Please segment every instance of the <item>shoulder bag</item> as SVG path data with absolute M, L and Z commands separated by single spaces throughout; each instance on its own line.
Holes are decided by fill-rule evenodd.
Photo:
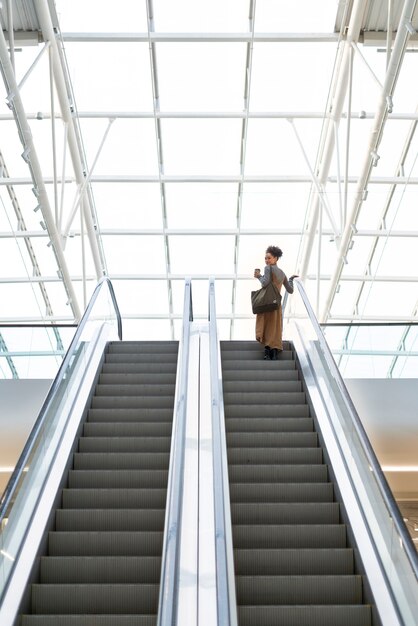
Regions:
M 281 295 L 278 288 L 273 281 L 273 271 L 271 268 L 271 280 L 267 285 L 256 291 L 251 291 L 251 296 L 252 312 L 255 314 L 263 313 L 273 311 L 278 309 L 281 303 Z

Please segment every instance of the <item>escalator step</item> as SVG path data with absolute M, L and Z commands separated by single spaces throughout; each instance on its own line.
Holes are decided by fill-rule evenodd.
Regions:
M 161 421 L 157 422 L 124 422 L 118 421 L 116 422 L 85 422 L 83 429 L 83 435 L 87 437 L 109 437 L 120 436 L 125 437 L 140 436 L 144 437 L 155 436 L 171 436 L 172 422 L 170 421 L 165 422 Z
M 292 464 L 282 465 L 234 464 L 229 467 L 229 478 L 232 483 L 289 483 L 304 483 L 309 482 L 313 483 L 328 482 L 328 469 L 326 465 L 321 464 L 314 465 Z
M 21 619 L 21 626 L 155 626 L 156 622 L 156 615 L 23 615 Z
M 304 549 L 256 550 L 235 550 L 234 555 L 235 569 L 237 576 L 251 576 L 318 575 L 348 575 L 353 574 L 354 562 L 353 549 Z
M 271 380 L 267 380 L 263 379 L 258 381 L 250 380 L 224 381 L 223 386 L 224 394 L 242 394 L 245 399 L 249 393 L 254 394 L 254 393 L 266 395 L 267 394 L 281 392 L 288 392 L 290 393 L 302 391 L 302 383 L 298 380 L 280 380 L 276 377 Z
M 264 361 L 261 354 L 258 360 L 239 360 L 239 364 L 236 359 L 232 360 L 225 359 L 222 355 L 222 369 L 228 377 L 229 372 L 233 371 L 235 372 L 239 371 L 244 373 L 250 371 L 252 372 L 261 371 L 269 373 L 272 372 L 277 372 L 278 377 L 282 371 L 297 370 L 295 361 L 290 359 L 275 361 Z
M 123 470 L 69 470 L 68 487 L 78 489 L 86 488 L 93 489 L 135 488 L 146 489 L 159 489 L 167 487 L 168 474 L 168 470 L 138 470 L 127 469 Z
M 177 355 L 179 344 L 177 341 L 129 341 L 125 341 L 121 342 L 118 341 L 114 342 L 109 342 L 107 346 L 107 354 L 124 354 L 128 353 L 139 354 L 149 354 L 155 359 L 156 354 L 164 354 L 171 353 Z
M 75 453 L 74 458 L 74 467 L 76 470 L 91 469 L 146 469 L 151 470 L 168 468 L 169 462 L 169 452 L 163 453 L 140 452 L 122 453 L 110 453 L 104 452 L 102 453 Z
M 89 423 L 98 422 L 102 423 L 109 422 L 113 423 L 116 422 L 171 422 L 173 417 L 173 407 L 161 408 L 162 407 L 145 408 L 98 408 L 89 410 L 87 419 Z
M 161 556 L 163 539 L 163 533 L 158 531 L 98 532 L 79 531 L 73 532 L 54 532 L 49 532 L 49 556 Z
M 222 352 L 222 364 L 223 364 L 229 361 L 236 362 L 241 366 L 242 361 L 249 361 L 253 360 L 256 361 L 260 361 L 263 357 L 264 352 L 258 348 L 258 350 L 246 349 L 248 350 L 226 350 Z M 294 356 L 294 352 L 292 350 L 288 350 L 284 349 L 283 351 L 279 353 L 279 362 L 285 360 L 293 360 Z M 273 362 L 274 365 L 277 362 Z
M 173 384 L 161 384 L 157 381 L 152 384 L 101 384 L 97 384 L 95 390 L 95 395 L 111 397 L 116 399 L 125 396 L 138 396 L 142 398 L 146 396 L 170 398 L 173 403 L 174 395 L 174 388 Z
M 139 396 L 135 395 L 127 396 L 99 396 L 95 395 L 92 399 L 91 408 L 118 409 L 130 409 L 165 408 L 173 408 L 174 395 L 169 395 L 161 397 L 157 395 L 149 396 Z
M 161 557 L 152 556 L 148 557 L 133 557 L 120 556 L 88 557 L 72 556 L 70 557 L 42 557 L 40 567 L 40 583 L 45 584 L 84 584 L 88 583 L 101 584 L 120 584 L 124 583 L 131 584 L 159 584 L 161 568 Z
M 252 447 L 256 448 L 279 447 L 298 447 L 296 448 L 307 447 L 311 448 L 318 446 L 318 437 L 316 432 L 304 432 L 290 433 L 286 432 L 258 433 L 232 433 L 228 432 L 226 435 L 227 444 L 229 448 L 238 447 Z
M 166 489 L 138 489 L 134 488 L 128 489 L 124 488 L 106 489 L 87 489 L 64 489 L 62 493 L 62 507 L 71 509 L 94 508 L 112 508 L 151 509 L 165 508 L 166 500 Z
M 231 515 L 233 524 L 273 524 L 277 525 L 282 524 L 339 524 L 340 520 L 340 510 L 339 503 L 335 502 L 293 503 L 248 503 L 231 503 Z
M 312 604 L 321 605 L 356 604 L 362 602 L 362 577 L 358 575 L 350 575 L 330 576 L 326 575 L 316 576 L 256 576 L 236 576 L 236 582 L 237 604 L 273 605 Z
M 372 616 L 371 607 L 367 605 L 346 605 L 334 606 L 336 605 L 320 606 L 310 605 L 308 606 L 242 606 L 238 607 L 238 614 L 240 626 L 292 626 L 372 626 Z
M 233 544 L 235 549 L 254 549 L 255 545 L 258 549 L 299 548 L 346 548 L 346 529 L 344 525 L 340 524 L 316 525 L 312 524 L 290 525 L 243 525 L 233 525 Z
M 155 584 L 52 584 L 33 584 L 32 589 L 32 611 L 36 614 L 135 614 L 139 613 L 146 614 L 157 614 L 159 585 Z
M 224 392 L 224 403 L 230 405 L 244 403 L 246 406 L 255 404 L 261 408 L 265 405 L 290 404 L 305 404 L 305 393 L 301 391 L 282 391 L 261 393 L 261 392 L 254 391 L 245 393 L 239 392 Z
M 323 458 L 322 450 L 320 447 L 308 448 L 309 447 L 299 448 L 296 447 L 290 448 L 283 447 L 279 448 L 273 448 L 255 447 L 251 448 L 241 447 L 243 448 L 236 447 L 228 449 L 228 461 L 232 469 L 235 464 L 258 464 L 262 463 L 266 464 L 277 464 L 281 465 L 290 464 L 323 464 Z
M 273 418 L 288 417 L 310 417 L 310 412 L 309 407 L 306 403 L 294 404 L 272 405 L 265 405 L 261 406 L 242 404 L 242 397 L 240 400 L 241 404 L 227 405 L 226 403 L 224 408 L 226 418 L 247 418 L 256 419 L 259 417 L 269 417 Z
M 79 452 L 170 452 L 171 437 L 81 437 L 79 441 Z
M 142 531 L 148 531 L 163 530 L 165 513 L 164 509 L 57 509 L 55 517 L 55 531 L 135 531 L 139 529 Z
M 333 487 L 332 483 L 301 483 L 269 484 L 233 483 L 230 486 L 231 503 L 242 502 L 257 502 L 261 503 L 266 502 L 333 502 Z
M 275 368 L 265 369 L 267 368 L 253 369 L 226 369 L 223 373 L 223 389 L 228 390 L 229 386 L 235 381 L 239 382 L 248 381 L 252 382 L 257 380 L 257 383 L 265 381 L 294 381 L 299 380 L 299 374 L 297 369 L 293 367 L 289 367 L 279 369 Z M 285 361 L 280 363 L 292 364 L 292 361 Z
M 125 362 L 114 362 L 108 360 L 103 363 L 102 370 L 103 374 L 115 374 L 122 375 L 141 374 L 146 375 L 175 374 L 177 365 L 176 361 L 172 360 L 171 362 L 158 362 L 154 360 L 151 362 L 140 362 L 136 363 L 135 361 Z
M 177 365 L 177 351 L 174 353 L 164 353 L 164 357 L 162 360 L 162 353 L 155 355 L 147 353 L 107 353 L 105 356 L 105 363 L 118 363 L 127 364 L 131 363 L 138 364 L 151 364 L 161 360 L 166 364 L 170 364 Z
M 274 418 L 258 417 L 257 419 L 233 418 L 227 418 L 225 423 L 227 432 L 231 433 L 235 432 L 312 432 L 314 429 L 313 419 L 301 417 L 295 418 Z
M 152 384 L 152 385 L 156 384 L 156 379 L 158 380 L 158 384 L 169 384 L 175 386 L 176 374 L 174 370 L 170 373 L 158 372 L 158 378 L 155 373 L 149 373 L 146 371 L 142 373 L 131 373 L 127 372 L 123 373 L 101 373 L 99 379 L 99 383 L 105 385 L 117 385 L 121 384 L 126 385 L 132 384 L 137 385 Z

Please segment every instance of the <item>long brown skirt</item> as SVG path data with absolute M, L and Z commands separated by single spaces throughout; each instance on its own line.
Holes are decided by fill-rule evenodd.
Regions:
M 282 350 L 282 310 L 281 306 L 277 310 L 270 312 L 259 314 L 256 317 L 256 328 L 255 332 L 257 341 L 273 349 L 274 348 Z

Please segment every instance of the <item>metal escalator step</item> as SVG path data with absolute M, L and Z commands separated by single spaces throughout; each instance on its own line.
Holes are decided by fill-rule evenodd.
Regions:
M 74 469 L 78 470 L 91 469 L 147 469 L 151 470 L 158 469 L 167 469 L 169 465 L 169 452 L 163 453 L 140 452 L 116 453 L 110 453 L 106 452 L 98 453 L 93 453 L 74 453 Z
M 258 342 L 254 340 L 222 340 L 220 343 L 221 349 L 223 353 L 227 353 L 229 351 L 246 350 L 250 350 L 259 351 L 263 352 L 263 346 Z M 292 346 L 291 342 L 287 340 L 283 340 L 283 347 L 291 350 Z
M 244 525 L 233 525 L 233 544 L 235 549 L 254 549 L 255 545 L 258 549 L 297 548 L 346 548 L 346 527 L 342 524 L 303 524 L 297 525 L 293 524 L 289 525 L 285 524 L 281 525 Z
M 327 605 L 350 604 L 359 604 L 363 601 L 362 586 L 362 577 L 358 575 L 350 575 L 330 576 L 326 575 L 316 576 L 236 576 L 236 583 L 237 603 L 248 605 L 312 604 Z
M 155 626 L 156 622 L 156 615 L 22 615 L 20 626 Z
M 168 396 L 173 402 L 174 396 L 174 386 L 171 384 L 161 384 L 157 382 L 151 384 L 97 384 L 95 388 L 95 396 L 105 396 L 115 398 L 119 398 L 125 396 L 137 396 L 144 397 L 148 396 L 153 397 L 167 398 Z
M 263 360 L 264 350 L 259 348 L 258 350 L 230 350 L 222 351 L 222 363 L 229 361 L 234 361 L 238 363 L 238 364 L 244 360 L 248 361 L 252 360 L 256 361 Z M 284 349 L 278 356 L 279 361 L 286 360 L 294 360 L 294 353 L 292 350 L 288 350 Z
M 302 383 L 298 380 L 282 380 L 275 379 L 271 380 L 261 380 L 257 381 L 251 380 L 223 381 L 223 388 L 224 394 L 242 394 L 243 394 L 246 399 L 248 393 L 259 393 L 264 395 L 268 393 L 298 392 L 302 391 Z M 228 395 L 224 397 L 229 397 Z
M 96 437 L 113 436 L 120 437 L 143 436 L 147 437 L 152 436 L 170 436 L 172 428 L 172 421 L 162 422 L 121 422 L 117 422 L 85 422 L 83 429 L 83 435 L 87 437 Z
M 222 371 L 228 376 L 230 372 L 237 372 L 241 373 L 248 372 L 256 372 L 261 371 L 266 373 L 269 372 L 277 372 L 277 375 L 280 376 L 280 372 L 284 371 L 293 370 L 297 371 L 295 360 L 267 361 L 269 360 L 264 361 L 260 355 L 260 360 L 235 360 L 222 359 Z
M 137 353 L 147 353 L 154 356 L 160 353 L 177 353 L 179 345 L 178 341 L 125 341 L 121 342 L 117 341 L 118 342 L 109 342 L 107 346 L 107 354 L 118 353 L 116 354 Z
M 343 549 L 307 549 L 247 550 L 234 550 L 235 571 L 238 576 L 279 576 L 298 575 L 351 575 L 354 571 L 354 559 L 353 550 L 349 548 Z
M 231 504 L 231 516 L 233 524 L 249 525 L 254 524 L 258 525 L 267 524 L 283 525 L 290 524 L 340 524 L 340 508 L 338 502 L 291 503 L 286 502 L 284 503 L 235 503 Z
M 131 374 L 144 374 L 148 375 L 157 374 L 166 374 L 175 375 L 177 366 L 176 360 L 169 363 L 165 362 L 144 362 L 140 363 L 130 362 L 113 362 L 108 360 L 103 363 L 102 370 L 103 374 L 116 374 L 120 375 Z
M 69 470 L 68 486 L 70 489 L 75 488 L 81 489 L 86 488 L 92 489 L 121 488 L 134 488 L 149 489 L 147 488 L 159 489 L 167 487 L 168 474 L 168 470 L 144 470 L 121 469 L 117 470 Z
M 227 418 L 225 421 L 226 430 L 228 433 L 237 432 L 313 432 L 314 428 L 314 423 L 312 418 L 287 418 L 283 417 L 279 418 L 259 417 L 255 419 L 237 418 Z
M 274 502 L 332 502 L 334 498 L 333 483 L 285 483 L 271 484 L 249 483 L 230 483 L 230 493 L 231 503 L 240 502 L 257 502 L 261 503 Z
M 127 372 L 123 373 L 102 373 L 99 377 L 99 383 L 106 385 L 117 385 L 121 384 L 125 385 L 138 384 L 156 384 L 156 380 L 160 384 L 175 385 L 176 377 L 176 372 L 174 371 L 169 373 L 159 372 L 150 373 L 146 372 L 140 373 L 131 373 Z
M 238 607 L 239 626 L 353 626 L 372 626 L 372 616 L 371 607 L 367 605 L 335 605 L 321 606 L 310 605 L 306 606 L 242 606 Z
M 79 441 L 79 451 L 82 452 L 169 452 L 171 443 L 171 437 L 81 437 Z
M 137 584 L 144 583 L 159 584 L 161 568 L 161 557 L 129 557 L 123 556 L 87 557 L 41 557 L 40 572 L 40 584 L 84 584 L 88 583 L 103 584 Z
M 32 584 L 32 612 L 36 614 L 133 614 L 137 613 L 148 614 L 156 614 L 158 609 L 158 600 L 159 584 L 143 584 L 139 585 L 131 584 L 59 584 L 47 585 Z
M 259 406 L 243 404 L 241 399 L 241 404 L 227 405 L 226 403 L 224 409 L 226 418 L 234 417 L 239 418 L 247 418 L 256 419 L 259 417 L 269 417 L 273 418 L 286 417 L 309 417 L 310 413 L 309 406 L 305 403 L 298 404 L 268 405 Z
M 137 531 L 139 528 L 142 531 L 152 531 L 163 530 L 164 524 L 165 513 L 164 509 L 57 509 L 55 515 L 55 530 L 58 532 L 91 531 Z
M 308 482 L 313 483 L 328 482 L 328 469 L 326 465 L 322 464 L 312 465 L 294 464 L 280 465 L 267 465 L 245 464 L 241 465 L 235 464 L 229 466 L 229 478 L 230 482 L 235 484 L 240 482 L 247 483 L 289 483 L 304 483 Z
M 136 395 L 126 396 L 99 396 L 95 395 L 92 399 L 91 408 L 120 409 L 132 409 L 171 408 L 173 411 L 174 396 L 140 396 Z
M 288 464 L 322 464 L 323 460 L 322 450 L 320 447 L 308 448 L 309 447 L 301 448 L 239 448 L 237 447 L 228 449 L 228 460 L 230 467 L 230 471 L 235 464 L 277 464 L 281 465 Z
M 48 536 L 48 555 L 54 556 L 162 556 L 163 532 L 161 531 L 94 532 L 85 531 L 65 532 L 51 531 Z
M 245 393 L 239 392 L 224 392 L 224 403 L 228 405 L 237 404 L 243 404 L 248 405 L 255 404 L 259 406 L 266 405 L 291 404 L 304 404 L 306 400 L 305 393 L 300 391 L 289 392 L 285 391 L 279 391 L 275 392 L 249 392 Z
M 223 373 L 223 388 L 226 389 L 226 384 L 229 384 L 233 382 L 252 381 L 294 381 L 299 380 L 299 374 L 296 368 L 279 369 L 275 368 L 244 369 L 226 369 Z M 286 361 L 285 363 L 292 363 Z
M 163 408 L 158 407 L 150 408 L 93 408 L 89 409 L 87 418 L 88 422 L 108 422 L 112 423 L 117 422 L 163 422 L 172 421 L 173 415 L 173 406 L 169 407 Z
M 108 508 L 120 508 L 133 509 L 137 508 L 148 509 L 154 509 L 165 508 L 166 502 L 166 489 L 113 488 L 105 489 L 76 489 L 63 489 L 62 494 L 62 508 L 80 509 L 85 508 L 103 509 Z
M 158 355 L 146 353 L 107 353 L 105 356 L 105 363 L 118 363 L 127 364 L 131 363 L 140 364 L 151 364 L 156 362 L 163 361 L 163 363 L 176 365 L 178 356 L 177 351 L 172 353 L 158 354 Z
M 312 448 L 318 446 L 318 437 L 316 432 L 302 432 L 290 433 L 286 432 L 256 433 L 235 433 L 227 432 L 226 437 L 228 447 L 255 447 L 253 448 L 283 447 L 287 448 L 291 447 L 295 447 L 299 448 L 306 447 Z

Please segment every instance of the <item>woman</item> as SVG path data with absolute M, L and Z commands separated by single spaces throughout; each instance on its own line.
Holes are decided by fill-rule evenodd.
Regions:
M 277 310 L 256 315 L 256 340 L 265 345 L 264 359 L 278 360 L 278 353 L 282 350 L 282 310 L 281 304 Z M 289 293 L 293 293 L 293 280 L 298 275 L 293 275 L 288 279 L 282 270 L 277 267 L 278 260 L 283 254 L 280 248 L 276 246 L 269 246 L 266 251 L 265 258 L 266 265 L 263 276 L 259 268 L 254 270 L 254 277 L 260 281 L 262 286 L 266 286 L 272 279 L 280 292 L 282 284 Z

